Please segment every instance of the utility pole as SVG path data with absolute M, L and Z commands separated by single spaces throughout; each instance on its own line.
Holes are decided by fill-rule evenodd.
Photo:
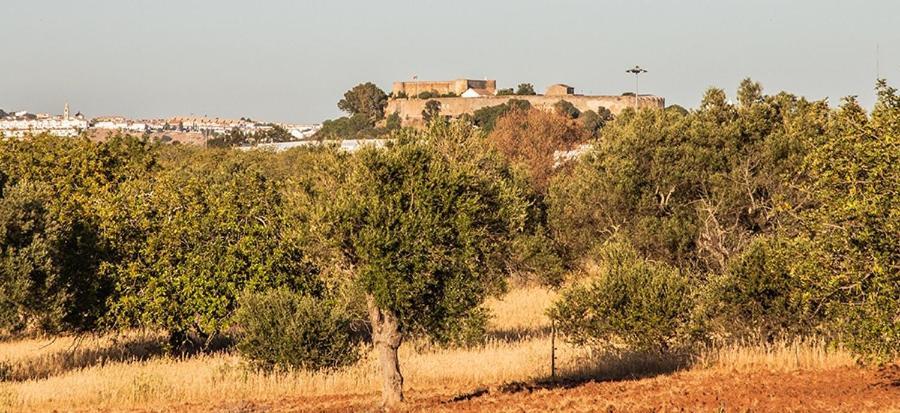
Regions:
M 630 69 L 626 70 L 626 73 L 631 73 L 635 75 L 635 83 L 634 104 L 634 108 L 636 112 L 638 109 L 639 83 L 639 75 L 648 71 L 636 65 L 635 67 Z

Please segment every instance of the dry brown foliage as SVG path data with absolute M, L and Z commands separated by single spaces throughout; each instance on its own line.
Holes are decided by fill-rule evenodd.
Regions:
M 568 151 L 588 139 L 588 134 L 577 122 L 554 113 L 532 109 L 527 111 L 512 110 L 497 121 L 496 126 L 488 137 L 489 142 L 512 162 L 525 169 L 534 188 L 541 193 L 545 192 L 550 179 L 558 170 L 557 160 L 555 154 L 561 151 Z

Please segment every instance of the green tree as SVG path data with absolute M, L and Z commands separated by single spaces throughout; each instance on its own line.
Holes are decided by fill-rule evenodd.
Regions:
M 384 118 L 384 110 L 386 106 L 388 98 L 384 91 L 371 82 L 367 82 L 356 86 L 344 94 L 344 98 L 338 102 L 338 108 L 352 115 L 360 115 L 367 119 L 373 124 Z
M 366 139 L 370 139 L 378 137 L 380 132 L 374 125 L 369 118 L 361 114 L 357 114 L 349 117 L 342 117 L 330 120 L 325 120 L 320 128 L 313 137 L 313 139 L 322 140 Z
M 434 100 L 430 100 L 426 102 L 424 110 L 422 112 L 423 120 L 427 123 L 431 122 L 432 120 L 436 119 L 440 116 L 441 108 L 441 102 Z
M 515 94 L 518 95 L 536 95 L 536 93 L 534 87 L 531 83 L 522 83 L 517 86 Z
M 603 106 L 599 106 L 597 111 L 589 110 L 583 113 L 579 116 L 579 120 L 582 126 L 590 136 L 595 138 L 599 137 L 600 131 L 606 124 L 614 119 L 613 113 Z
M 434 91 L 423 91 L 417 95 L 417 98 L 425 100 L 426 99 L 430 99 L 434 98 L 439 97 L 438 93 Z
M 475 125 L 481 128 L 486 133 L 490 133 L 493 129 L 497 120 L 508 112 L 513 110 L 524 111 L 531 109 L 531 105 L 529 101 L 518 99 L 511 99 L 503 104 L 485 107 L 477 110 L 473 113 L 473 117 Z
M 186 148 L 172 148 L 174 159 L 162 171 L 121 188 L 104 222 L 108 223 L 104 233 L 110 243 L 120 250 L 121 257 L 111 269 L 117 282 L 111 319 L 119 328 L 142 327 L 166 329 L 169 333 L 173 344 L 179 344 L 191 331 L 206 336 L 214 334 L 226 326 L 237 307 L 237 299 L 245 293 L 279 287 L 313 295 L 321 293 L 315 270 L 304 256 L 296 239 L 289 234 L 290 223 L 285 219 L 283 191 L 264 163 L 275 155 L 263 152 L 252 153 Z
M 805 162 L 804 170 L 811 179 L 807 190 L 814 206 L 802 214 L 801 238 L 807 240 L 795 272 L 810 286 L 815 307 L 826 315 L 833 329 L 843 334 L 846 344 L 862 354 L 888 361 L 900 354 L 900 233 L 900 194 L 897 190 L 900 182 L 900 95 L 883 80 L 877 84 L 878 100 L 870 118 L 854 99 L 847 99 L 833 118 L 826 134 L 820 135 Z
M 145 140 L 131 137 L 114 136 L 104 143 L 93 143 L 85 139 L 60 138 L 44 135 L 21 140 L 7 140 L 0 142 L 0 244 L 0 305 L 5 329 L 35 332 L 88 331 L 97 327 L 100 320 L 106 313 L 108 298 L 112 290 L 112 280 L 104 269 L 117 258 L 116 245 L 105 242 L 102 236 L 105 212 L 110 211 L 109 200 L 122 186 L 141 178 L 156 168 L 156 147 Z
M 510 240 L 523 224 L 526 206 L 519 189 L 502 176 L 506 173 L 491 166 L 499 163 L 486 158 L 474 131 L 461 124 L 434 123 L 424 134 L 405 133 L 395 136 L 396 143 L 383 150 L 365 148 L 354 156 L 348 178 L 323 204 L 329 208 L 323 217 L 327 225 L 321 225 L 320 242 L 333 246 L 337 263 L 365 294 L 375 347 L 379 356 L 384 384 L 382 395 L 385 406 L 403 402 L 402 380 L 397 351 L 406 337 L 417 334 L 441 335 L 472 314 L 488 294 L 496 293 L 503 287 L 505 260 Z
M 722 271 L 731 257 L 744 248 L 753 236 L 770 232 L 791 220 L 804 205 L 803 197 L 789 184 L 799 178 L 799 167 L 813 137 L 822 133 L 829 112 L 825 102 L 809 102 L 786 94 L 750 99 L 750 105 L 737 107 L 728 103 L 724 91 L 712 89 L 706 93 L 699 110 L 688 113 L 676 111 L 626 111 L 605 126 L 592 152 L 578 161 L 570 175 L 556 177 L 549 190 L 550 222 L 556 238 L 577 258 L 589 250 L 592 245 L 618 233 L 628 238 L 643 255 L 675 265 L 699 266 L 703 271 Z M 743 91 L 741 95 L 752 95 L 752 91 Z

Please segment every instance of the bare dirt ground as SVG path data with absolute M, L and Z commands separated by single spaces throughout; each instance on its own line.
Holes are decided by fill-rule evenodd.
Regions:
M 469 394 L 444 394 L 440 391 L 408 391 L 409 402 L 404 411 L 417 412 L 677 412 L 683 411 L 736 412 L 900 412 L 900 364 L 886 367 L 868 369 L 852 368 L 818 371 L 740 373 L 715 370 L 694 370 L 641 379 L 599 382 L 590 381 L 556 384 L 515 383 L 494 388 L 475 389 Z M 377 411 L 378 394 L 354 396 L 295 398 L 263 403 L 246 403 L 218 406 L 208 411 L 239 412 L 356 412 Z M 209 409 L 200 406 L 184 405 L 176 409 L 182 411 L 195 411 Z

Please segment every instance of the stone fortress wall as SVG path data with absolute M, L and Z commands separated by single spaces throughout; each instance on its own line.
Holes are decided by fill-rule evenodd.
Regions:
M 591 96 L 574 94 L 574 89 L 565 85 L 552 85 L 544 95 L 497 95 L 467 98 L 459 97 L 422 99 L 414 98 L 418 93 L 410 93 L 410 87 L 423 87 L 422 92 L 430 90 L 445 94 L 441 89 L 423 89 L 432 85 L 444 87 L 457 81 L 449 82 L 398 82 L 394 84 L 394 96 L 398 96 L 398 90 L 407 92 L 408 98 L 393 98 L 389 100 L 385 113 L 389 115 L 395 113 L 399 115 L 404 126 L 420 126 L 423 122 L 422 112 L 430 99 L 441 103 L 441 115 L 453 117 L 473 113 L 481 108 L 503 104 L 512 99 L 527 100 L 535 108 L 548 111 L 553 110 L 553 105 L 562 100 L 568 101 L 582 112 L 590 110 L 596 111 L 601 105 L 616 115 L 630 107 L 661 109 L 665 108 L 665 98 L 651 95 L 641 95 L 636 100 L 634 96 L 605 96 L 601 95 Z M 487 81 L 491 83 L 495 91 L 496 81 Z M 471 86 L 471 84 L 460 84 L 452 86 Z M 450 91 L 459 94 L 456 88 Z
M 452 93 L 458 96 L 462 94 L 469 89 L 483 89 L 488 90 L 492 93 L 496 93 L 496 80 L 483 80 L 457 79 L 449 81 L 402 81 L 393 83 L 392 92 L 392 96 L 399 96 L 404 94 L 412 98 L 417 96 L 423 92 L 432 92 L 445 95 Z

